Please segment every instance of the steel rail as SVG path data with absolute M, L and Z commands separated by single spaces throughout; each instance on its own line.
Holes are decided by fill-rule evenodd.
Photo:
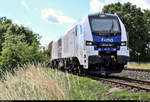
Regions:
M 144 90 L 145 91 L 150 92 L 150 82 L 148 81 L 138 80 L 134 79 L 126 78 L 115 76 L 111 76 L 107 78 L 103 77 L 95 77 L 91 76 L 92 79 L 95 80 L 100 81 L 104 81 L 112 83 L 117 84 L 124 86 L 125 86 L 138 89 L 140 90 Z
M 124 70 L 129 71 L 133 71 L 146 72 L 150 72 L 150 69 L 140 69 L 130 68 L 125 68 Z
M 123 85 L 129 87 L 138 89 L 143 90 L 149 92 L 150 92 L 150 88 L 147 88 L 135 85 L 121 82 L 109 80 L 107 79 L 99 79 L 101 80 L 113 83 Z

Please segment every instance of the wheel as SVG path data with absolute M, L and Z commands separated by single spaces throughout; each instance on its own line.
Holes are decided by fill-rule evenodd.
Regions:
M 52 62 L 50 64 L 49 62 L 47 66 L 53 69 L 54 68 Z
M 105 73 L 105 75 L 107 78 L 110 74 L 111 73 Z
M 100 77 L 103 75 L 100 73 L 99 74 L 95 74 L 95 76 Z
M 58 68 L 59 70 L 63 68 L 63 66 L 62 62 L 58 62 Z
M 52 66 L 54 69 L 58 67 L 57 64 L 56 60 L 55 62 L 54 60 L 52 63 Z
M 88 75 L 89 73 L 87 69 L 84 69 L 82 70 L 83 74 Z

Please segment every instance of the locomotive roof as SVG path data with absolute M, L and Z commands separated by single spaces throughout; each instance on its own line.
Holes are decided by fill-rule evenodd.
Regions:
M 107 16 L 111 16 L 116 17 L 116 14 L 103 13 L 93 13 L 95 14 L 90 14 L 87 16 L 98 16 L 102 15 Z

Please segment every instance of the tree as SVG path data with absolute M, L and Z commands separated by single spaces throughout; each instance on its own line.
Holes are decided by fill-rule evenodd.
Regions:
M 53 41 L 51 42 L 50 42 L 47 49 L 44 49 L 45 56 L 46 55 L 49 59 L 50 61 L 51 57 L 51 53 L 52 45 Z
M 10 20 L 5 17 L 1 17 L 0 20 L 0 71 L 4 73 L 4 72 L 9 71 L 13 71 L 15 67 L 16 68 L 20 67 L 23 65 L 29 63 L 33 63 L 35 64 L 39 62 L 40 63 L 44 63 L 46 60 L 47 62 L 47 57 L 41 52 L 39 50 L 39 44 L 40 46 L 39 38 L 40 40 L 39 34 L 33 32 L 27 28 L 23 26 L 19 26 L 15 24 L 12 23 L 11 20 Z
M 9 34 L 12 35 L 10 34 L 17 35 L 23 35 L 25 36 L 24 39 L 30 46 L 33 42 L 37 43 L 37 45 L 40 45 L 39 39 L 40 40 L 39 34 L 33 32 L 27 28 L 23 26 L 20 26 L 13 24 L 11 20 L 6 18 L 7 17 L 0 17 L 0 54 L 1 56 L 2 46 L 2 45 L 5 41 L 5 36 L 4 38 L 5 34 Z
M 141 8 L 137 8 L 134 4 L 133 6 L 130 2 L 124 4 L 118 3 L 112 4 L 105 6 L 104 5 L 103 11 L 104 13 L 108 13 L 117 14 L 123 22 L 129 35 L 129 47 L 131 51 L 130 54 L 131 55 L 130 58 L 132 61 L 136 61 L 137 59 L 137 52 L 141 53 L 141 60 L 146 61 L 150 61 L 150 59 L 145 59 L 147 55 L 146 51 L 145 50 L 147 47 L 147 43 L 149 42 L 149 38 L 148 31 L 150 31 L 148 25 L 149 24 L 147 20 L 148 20 L 149 16 L 150 18 L 148 11 L 142 11 Z M 148 56 L 150 56 L 149 54 Z
M 41 62 L 45 61 L 46 58 L 43 53 L 42 53 L 38 51 L 38 47 L 36 43 L 32 43 L 32 45 L 30 45 L 24 40 L 23 42 L 23 40 L 25 36 L 21 35 L 15 36 L 17 35 L 13 35 L 7 34 L 5 36 L 5 42 L 3 44 L 2 52 L 0 58 L 0 67 L 3 72 L 8 71 L 13 71 L 14 68 L 16 68 L 20 67 L 25 64 L 30 63 L 34 63 Z

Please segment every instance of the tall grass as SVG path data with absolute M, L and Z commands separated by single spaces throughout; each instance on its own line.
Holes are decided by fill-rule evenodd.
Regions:
M 52 78 L 49 74 L 44 71 L 43 71 L 39 68 L 35 68 L 35 66 L 31 65 L 27 65 L 29 66 L 24 66 L 28 68 L 26 69 L 25 67 L 23 70 L 23 68 L 18 71 L 14 72 L 16 73 L 15 76 L 10 73 L 7 73 L 5 77 L 6 80 L 0 82 L 0 100 L 64 100 L 68 99 L 65 89 L 59 85 L 57 81 Z M 55 75 L 54 77 L 56 77 Z
M 17 68 L 19 69 L 15 70 L 15 74 L 12 74 L 8 72 L 4 77 L 4 80 L 1 80 L 0 83 L 0 100 L 88 100 L 92 99 L 91 100 L 103 99 L 102 96 L 107 93 L 100 93 L 100 96 L 99 98 L 95 95 L 99 93 L 97 90 L 98 87 L 100 91 L 105 86 L 101 86 L 99 82 L 94 82 L 88 78 L 76 77 L 78 76 L 71 75 L 67 73 L 64 73 L 54 69 L 43 68 L 41 65 L 36 66 L 32 65 L 27 65 L 23 67 L 25 68 Z M 96 93 L 91 92 L 91 90 L 93 91 L 97 91 Z
M 132 93 L 128 93 L 127 91 L 120 92 L 119 94 L 115 94 L 109 95 L 108 94 L 109 89 L 114 87 L 113 85 L 109 84 L 102 84 L 99 82 L 92 80 L 89 78 L 82 77 L 76 76 L 66 73 L 61 72 L 57 70 L 53 69 L 44 68 L 40 65 L 36 66 L 32 65 L 27 65 L 22 68 L 19 68 L 15 70 L 15 74 L 8 73 L 4 76 L 4 80 L 0 80 L 0 100 L 111 100 L 115 98 L 120 99 L 124 99 L 122 98 L 129 99 L 137 99 L 141 98 L 142 99 L 147 98 L 145 99 L 150 99 L 148 93 L 143 94 L 143 93 L 136 94 Z M 121 92 L 121 97 L 120 95 Z

